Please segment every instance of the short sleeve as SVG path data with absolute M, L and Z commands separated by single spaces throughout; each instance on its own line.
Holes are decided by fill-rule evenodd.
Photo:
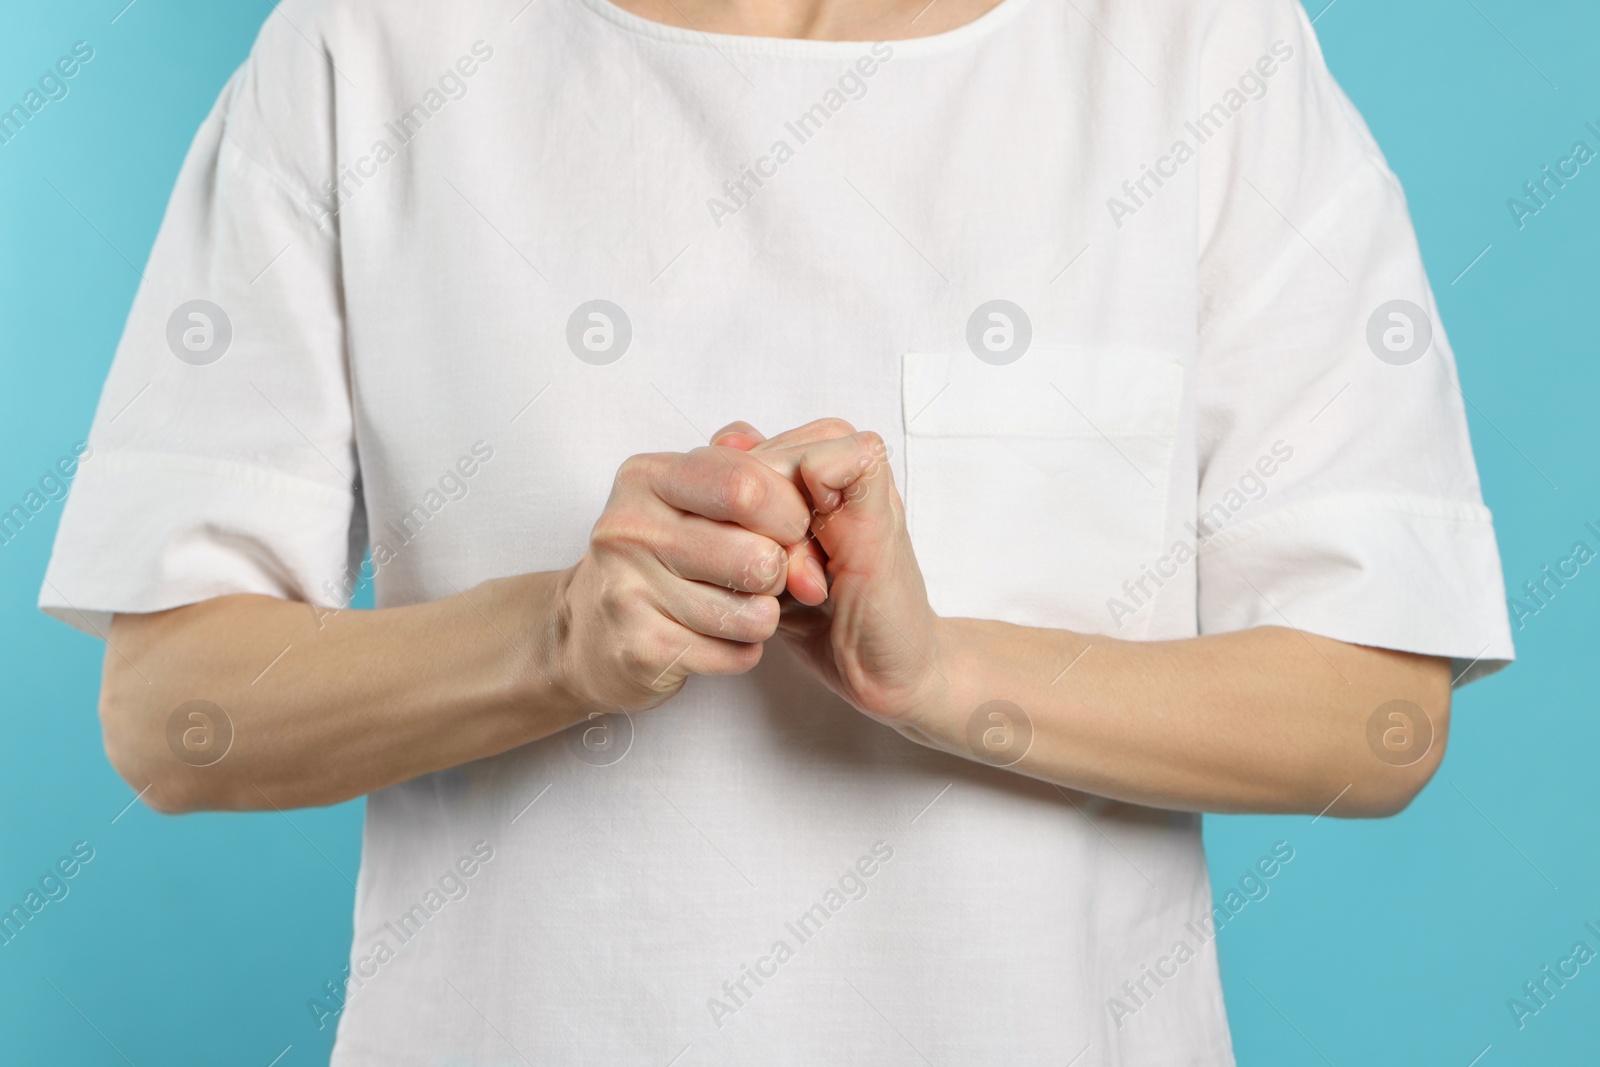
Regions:
M 328 61 L 288 18 L 269 17 L 249 59 L 229 81 L 186 156 L 113 362 L 64 511 L 39 599 L 41 609 L 81 629 L 103 635 L 112 613 L 150 613 L 230 593 L 256 593 L 335 606 L 364 541 L 339 285 L 337 229 L 310 209 L 330 158 Z
M 1199 626 L 1202 634 L 1279 624 L 1353 643 L 1451 658 L 1458 685 L 1501 668 L 1514 657 L 1492 518 L 1482 502 L 1453 356 L 1424 271 L 1402 190 L 1364 124 L 1326 68 L 1312 28 L 1295 0 L 1220 4 L 1204 53 L 1200 109 L 1212 139 L 1199 148 L 1199 349 L 1197 367 Z

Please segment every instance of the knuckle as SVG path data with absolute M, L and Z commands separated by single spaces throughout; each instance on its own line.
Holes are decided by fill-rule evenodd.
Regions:
M 651 454 L 636 454 L 625 459 L 619 467 L 615 479 L 616 485 L 623 487 L 635 487 L 645 483 L 656 462 Z
M 846 437 L 856 432 L 852 424 L 840 418 L 834 417 L 828 417 L 814 421 L 813 425 L 818 431 L 833 437 Z
M 597 595 L 597 605 L 603 617 L 618 620 L 626 620 L 631 616 L 635 607 L 643 597 L 645 592 L 639 583 L 629 580 L 625 577 L 615 577 L 607 580 Z
M 592 545 L 605 546 L 614 543 L 620 534 L 621 524 L 618 519 L 616 508 L 607 508 L 596 521 L 590 532 L 590 541 Z
M 731 602 L 723 600 L 708 606 L 708 610 L 715 622 L 715 635 L 728 640 L 742 642 L 766 640 L 776 629 L 780 615 L 777 597 L 768 595 L 748 595 Z
M 766 496 L 766 485 L 762 480 L 735 466 L 730 466 L 722 475 L 716 491 L 717 502 L 727 513 L 735 515 L 749 515 L 764 503 Z
M 723 607 L 719 610 L 712 606 L 707 612 L 715 621 L 714 627 L 705 628 L 702 632 L 735 641 L 740 640 L 746 631 L 746 621 L 742 607 Z
M 651 545 L 654 541 L 650 525 L 641 515 L 626 507 L 611 507 L 604 511 L 591 531 L 591 544 L 598 547 L 618 550 Z
M 751 597 L 744 607 L 744 611 L 756 633 L 765 638 L 775 632 L 780 618 L 780 606 L 776 596 L 768 595 L 756 595 Z
M 621 671 L 628 677 L 636 678 L 650 675 L 652 664 L 655 658 L 647 649 L 644 642 L 632 642 L 620 649 L 617 654 Z
M 869 430 L 860 432 L 855 435 L 857 441 L 874 460 L 884 457 L 887 453 L 887 446 L 883 438 L 878 432 Z
M 759 663 L 763 653 L 763 646 L 758 643 L 737 645 L 726 650 L 723 654 L 727 665 L 725 673 L 744 673 L 752 669 Z
M 734 587 L 742 592 L 753 593 L 771 588 L 783 575 L 786 569 L 787 555 L 784 549 L 775 543 L 768 542 L 750 553 L 736 575 Z
M 633 630 L 631 639 L 623 642 L 618 654 L 619 664 L 629 677 L 647 682 L 659 676 L 682 651 L 681 647 L 671 649 L 672 639 L 667 627 L 647 621 Z

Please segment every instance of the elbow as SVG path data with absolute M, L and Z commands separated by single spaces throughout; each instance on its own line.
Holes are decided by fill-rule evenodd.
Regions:
M 219 810 L 253 810 L 256 791 L 237 754 L 230 756 L 235 744 L 235 726 L 227 711 L 208 700 L 192 698 L 194 690 L 210 688 L 203 676 L 190 667 L 199 656 L 194 629 L 211 624 L 188 608 L 145 615 L 114 615 L 103 666 L 98 706 L 103 745 L 110 764 L 146 806 L 163 815 Z M 147 665 L 143 671 L 133 666 L 136 661 Z
M 1441 696 L 1422 704 L 1396 700 L 1379 708 L 1367 725 L 1366 740 L 1356 753 L 1356 768 L 1352 773 L 1349 791 L 1333 813 L 1356 818 L 1389 818 L 1403 813 L 1430 782 L 1443 762 L 1449 729 L 1450 698 L 1448 690 Z
M 1337 814 L 1352 818 L 1382 819 L 1396 816 L 1404 812 L 1422 791 L 1432 778 L 1433 768 L 1407 774 L 1379 773 L 1372 776 L 1372 780 L 1351 790 Z
M 112 767 L 137 795 L 144 805 L 161 814 L 174 815 L 214 809 L 219 806 L 212 794 L 218 781 L 207 779 L 205 769 L 182 759 L 168 747 L 169 729 L 156 708 L 114 675 L 108 665 L 98 704 L 104 749 Z

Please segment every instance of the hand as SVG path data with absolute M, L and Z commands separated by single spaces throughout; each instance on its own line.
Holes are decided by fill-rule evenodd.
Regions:
M 941 671 L 941 625 L 929 604 L 882 439 L 873 432 L 858 433 L 842 420 L 819 420 L 768 440 L 747 423 L 734 423 L 713 436 L 713 444 L 746 450 L 805 490 L 813 506 L 808 539 L 789 546 L 792 573 L 809 572 L 813 562 L 824 564 L 828 582 L 825 600 L 817 604 L 800 598 L 786 599 L 778 633 L 829 688 L 865 714 L 913 728 L 948 686 Z
M 730 675 L 753 669 L 779 622 L 778 596 L 789 584 L 813 600 L 826 594 L 802 572 L 792 576 L 785 546 L 806 529 L 811 511 L 798 486 L 770 466 L 736 448 L 704 447 L 685 454 L 652 454 L 630 457 L 619 470 L 607 505 L 596 523 L 585 556 L 565 574 L 558 594 L 560 635 L 555 656 L 560 674 L 576 698 L 630 711 L 657 706 L 680 688 L 689 674 Z

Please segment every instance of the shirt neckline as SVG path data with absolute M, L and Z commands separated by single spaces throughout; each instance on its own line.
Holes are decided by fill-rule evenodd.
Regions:
M 822 40 L 707 33 L 690 28 L 672 26 L 641 17 L 625 10 L 609 0 L 577 0 L 600 18 L 631 33 L 675 45 L 710 48 L 726 52 L 767 54 L 780 56 L 818 58 L 858 56 L 878 42 L 862 40 Z M 1030 0 L 1001 0 L 996 6 L 972 21 L 950 30 L 928 36 L 886 41 L 899 56 L 931 54 L 962 47 L 978 40 L 1013 18 Z

